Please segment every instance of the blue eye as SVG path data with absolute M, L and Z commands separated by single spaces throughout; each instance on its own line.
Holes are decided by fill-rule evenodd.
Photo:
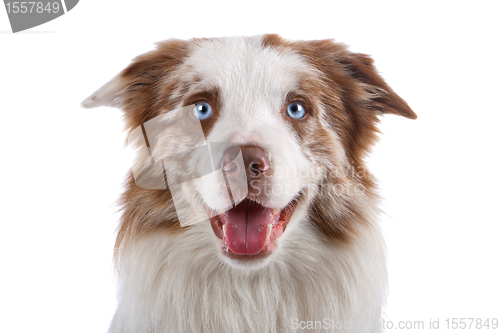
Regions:
M 305 108 L 301 103 L 297 102 L 293 102 L 288 105 L 288 106 L 286 110 L 287 115 L 292 118 L 295 119 L 299 119 L 303 118 L 306 114 L 306 112 Z
M 200 102 L 196 104 L 195 105 L 193 109 L 193 113 L 196 119 L 203 120 L 211 117 L 213 112 L 211 107 L 208 103 L 204 102 Z

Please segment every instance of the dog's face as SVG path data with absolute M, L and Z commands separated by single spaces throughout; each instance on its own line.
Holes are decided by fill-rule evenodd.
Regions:
M 228 38 L 162 42 L 155 51 L 139 57 L 123 72 L 84 101 L 84 106 L 91 107 L 102 105 L 120 106 L 124 109 L 130 140 L 138 146 L 139 156 L 124 199 L 125 204 L 137 206 L 127 214 L 120 230 L 119 243 L 159 230 L 182 234 L 183 228 L 196 228 L 199 224 L 211 224 L 204 237 L 211 237 L 215 245 L 212 250 L 226 262 L 234 266 L 259 267 L 278 255 L 287 242 L 287 235 L 300 224 L 316 229 L 319 236 L 349 241 L 358 228 L 369 223 L 369 212 L 363 212 L 363 203 L 375 196 L 371 177 L 364 168 L 363 157 L 375 140 L 377 116 L 383 113 L 394 113 L 410 118 L 416 117 L 404 101 L 392 91 L 376 72 L 369 57 L 349 52 L 345 47 L 331 41 L 287 42 L 274 34 L 247 38 Z M 142 208 L 147 218 L 134 218 Z

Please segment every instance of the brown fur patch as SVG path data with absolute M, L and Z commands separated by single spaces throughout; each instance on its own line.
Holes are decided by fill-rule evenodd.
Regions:
M 166 110 L 171 110 L 181 101 L 177 98 L 171 98 L 175 88 L 181 86 L 179 79 L 175 74 L 179 66 L 188 54 L 190 44 L 188 41 L 176 40 L 170 40 L 157 44 L 157 49 L 137 57 L 132 64 L 121 73 L 121 77 L 127 84 L 123 106 L 125 112 L 126 128 L 130 130 L 142 125 L 145 122 L 159 115 Z
M 190 95 L 184 97 L 184 106 L 193 105 L 199 102 L 207 102 L 212 108 L 213 114 L 210 118 L 199 121 L 206 138 L 217 121 L 219 117 L 219 113 L 221 109 L 220 93 L 218 89 L 212 89 L 214 90 L 197 92 Z
M 288 43 L 285 42 L 283 38 L 276 34 L 267 34 L 265 35 L 264 35 L 261 42 L 263 47 L 269 47 L 277 49 L 279 49 L 282 47 L 287 45 Z
M 158 116 L 164 112 L 172 109 L 180 103 L 180 97 L 172 98 L 173 92 L 179 89 L 186 91 L 189 87 L 182 83 L 176 74 L 176 72 L 189 52 L 190 42 L 181 40 L 170 40 L 156 44 L 158 49 L 137 57 L 121 74 L 121 78 L 126 82 L 125 98 L 123 102 L 124 115 L 126 123 L 126 129 L 131 130 L 143 125 L 147 121 Z M 173 232 L 181 232 L 170 191 L 162 189 L 147 189 L 138 187 L 132 174 L 127 179 L 125 190 L 120 199 L 122 213 L 121 222 L 115 246 L 116 258 L 121 247 L 127 243 L 127 239 L 134 239 L 162 229 L 167 229 Z
M 137 186 L 133 175 L 129 174 L 125 187 L 125 190 L 119 201 L 122 212 L 121 221 L 115 246 L 115 258 L 118 258 L 119 251 L 127 240 L 136 239 L 154 232 L 167 229 L 171 232 L 178 232 L 182 231 L 175 210 L 171 194 L 169 190 L 157 190 L 145 189 Z

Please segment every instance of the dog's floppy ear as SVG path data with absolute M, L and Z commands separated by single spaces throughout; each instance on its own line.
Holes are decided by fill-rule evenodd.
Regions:
M 383 78 L 379 75 L 373 64 L 373 59 L 367 55 L 358 53 L 349 53 L 348 57 L 343 58 L 340 62 L 344 65 L 350 76 L 360 81 L 363 88 L 369 96 L 368 107 L 381 111 L 379 112 L 399 115 L 412 119 L 416 119 L 417 115 L 412 110 L 406 102 L 390 88 Z
M 93 108 L 101 106 L 112 106 L 110 107 L 120 106 L 120 96 L 123 92 L 127 86 L 127 80 L 121 73 L 105 84 L 82 102 L 81 106 L 85 108 Z
M 141 93 L 146 92 L 153 94 L 158 91 L 162 79 L 169 75 L 170 72 L 180 64 L 186 55 L 189 42 L 187 41 L 173 39 L 158 43 L 156 49 L 135 58 L 133 62 L 120 73 L 92 94 L 81 103 L 82 107 L 87 108 L 92 108 L 101 106 L 124 107 L 126 103 L 131 101 Z

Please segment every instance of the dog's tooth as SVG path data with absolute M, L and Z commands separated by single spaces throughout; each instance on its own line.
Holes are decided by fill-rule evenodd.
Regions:
M 267 223 L 267 228 L 266 243 L 268 242 L 272 231 L 273 226 L 270 222 L 268 225 Z
M 279 211 L 280 210 L 276 208 L 272 210 L 272 214 L 277 214 Z
M 223 230 L 223 236 L 225 239 L 226 235 L 226 224 L 223 224 L 222 228 Z

